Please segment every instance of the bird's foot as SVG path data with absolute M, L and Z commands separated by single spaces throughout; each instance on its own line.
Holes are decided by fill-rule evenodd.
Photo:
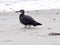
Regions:
M 29 28 L 31 28 L 31 25 L 29 25 Z
M 27 28 L 26 24 L 24 28 Z
M 30 28 L 31 28 L 31 25 L 28 25 L 28 27 L 27 26 L 26 24 L 24 28 Z

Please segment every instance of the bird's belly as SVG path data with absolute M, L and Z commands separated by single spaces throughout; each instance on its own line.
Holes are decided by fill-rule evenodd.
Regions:
M 20 22 L 25 25 L 27 25 L 27 21 L 22 19 L 20 19 Z

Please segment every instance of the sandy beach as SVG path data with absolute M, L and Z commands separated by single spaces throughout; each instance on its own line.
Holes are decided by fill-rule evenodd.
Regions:
M 24 24 L 23 26 L 19 21 L 19 13 L 15 13 L 15 11 L 9 12 L 0 12 L 0 45 L 60 45 L 60 35 L 49 35 L 49 33 L 60 33 L 60 9 L 49 9 L 45 10 L 38 10 L 26 11 L 26 14 L 31 16 L 38 22 L 42 23 L 42 25 L 40 26 L 33 27 L 33 26 L 30 28 L 24 28 Z

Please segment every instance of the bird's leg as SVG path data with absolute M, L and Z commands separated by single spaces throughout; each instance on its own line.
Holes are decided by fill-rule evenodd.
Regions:
M 31 25 L 29 25 L 29 28 L 31 28 Z
M 26 24 L 24 28 L 27 28 L 27 26 Z

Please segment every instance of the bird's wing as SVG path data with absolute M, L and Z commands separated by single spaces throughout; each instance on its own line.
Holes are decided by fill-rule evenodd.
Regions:
M 25 20 L 27 22 L 35 22 L 35 20 L 30 16 L 25 15 L 23 18 L 23 20 Z

